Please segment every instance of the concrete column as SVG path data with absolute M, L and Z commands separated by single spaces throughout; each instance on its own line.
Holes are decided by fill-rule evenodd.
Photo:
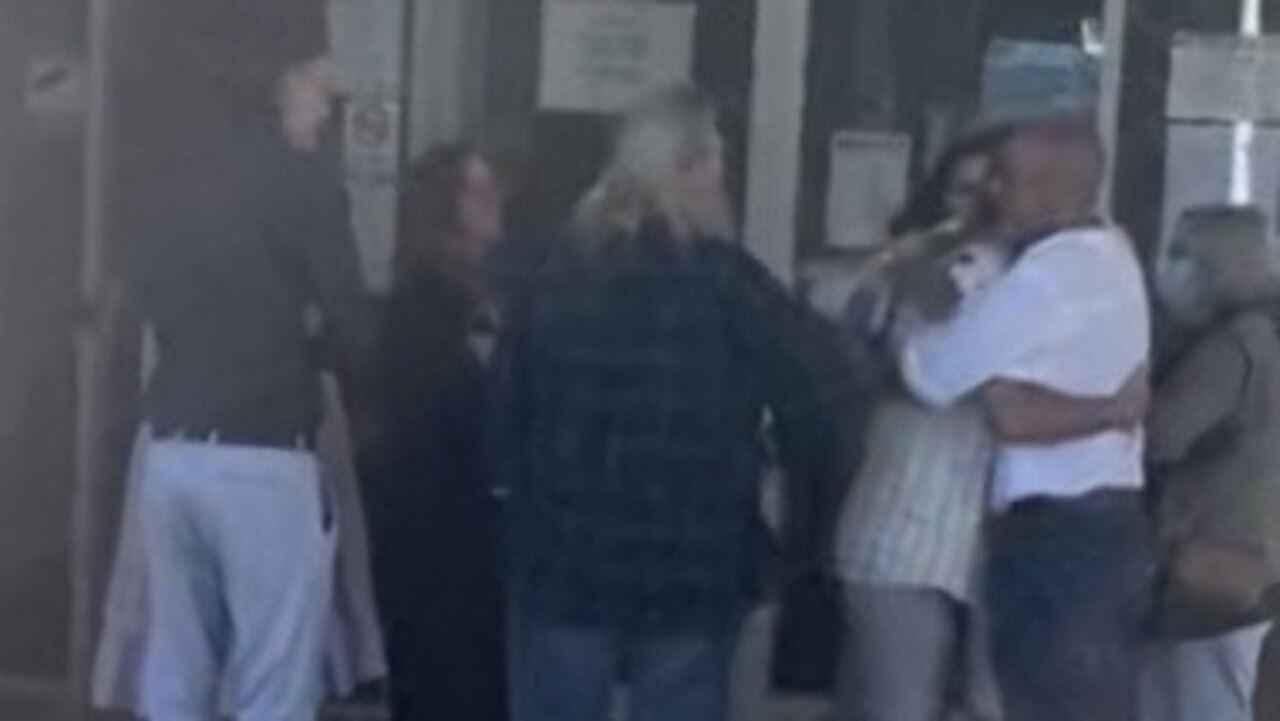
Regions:
M 1099 99 L 1098 121 L 1110 162 L 1102 196 L 1105 206 L 1104 211 L 1110 211 L 1113 200 L 1113 189 L 1120 123 L 1120 112 L 1125 50 L 1125 43 L 1128 13 L 1128 0 L 1105 0 L 1104 15 L 1104 40 L 1105 52 Z
M 7 15 L 1 15 L 0 20 L 0 254 L 6 249 L 5 244 L 13 242 L 12 229 L 7 224 L 12 184 L 20 182 L 19 174 L 14 171 L 12 160 L 17 139 L 17 127 L 22 101 L 24 56 L 20 33 L 13 20 Z M 6 297 L 4 285 L 0 286 L 0 297 Z M 0 272 L 0 284 L 5 283 L 5 275 Z
M 748 175 L 745 235 L 747 248 L 782 278 L 790 280 L 794 270 L 796 247 L 796 213 L 801 160 L 806 59 L 808 50 L 811 0 L 757 0 L 756 32 L 752 89 L 752 107 L 748 149 Z
M 69 708 L 77 716 L 84 714 L 93 660 L 98 596 L 96 587 L 102 514 L 101 508 L 108 477 L 104 434 L 110 411 L 110 390 L 103 381 L 108 361 L 107 337 L 97 323 L 83 321 L 75 330 L 77 413 L 75 424 L 75 471 L 71 496 L 70 569 L 70 627 L 68 636 Z M 101 320 L 112 314 L 108 292 L 108 259 L 114 167 L 113 139 L 115 110 L 113 106 L 117 34 L 122 18 L 122 4 L 111 0 L 93 0 L 87 4 L 86 51 L 87 81 L 84 126 L 84 208 L 79 290 L 82 304 Z
M 1237 120 L 1233 128 L 1232 171 L 1230 194 L 1230 202 L 1241 205 L 1249 204 L 1253 199 L 1253 152 L 1257 131 L 1257 127 L 1254 120 Z M 1259 38 L 1263 31 L 1263 9 L 1261 0 L 1241 0 L 1240 35 L 1244 38 Z

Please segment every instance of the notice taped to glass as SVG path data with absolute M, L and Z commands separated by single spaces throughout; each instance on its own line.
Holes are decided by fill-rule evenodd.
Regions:
M 544 4 L 539 105 L 544 110 L 575 112 L 613 113 L 624 109 L 640 95 L 668 83 L 688 80 L 691 73 L 696 10 L 694 5 L 651 2 L 602 2 L 590 0 L 547 0 Z

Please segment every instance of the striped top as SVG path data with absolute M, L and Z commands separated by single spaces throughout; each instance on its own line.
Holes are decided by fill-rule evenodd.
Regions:
M 994 443 L 979 406 L 973 401 L 942 410 L 925 407 L 902 393 L 881 403 L 870 425 L 865 461 L 842 510 L 835 553 L 838 575 L 844 583 L 920 587 L 940 590 L 961 601 L 974 601 L 985 515 L 994 460 Z M 1005 266 L 1003 255 L 988 245 L 972 244 L 941 260 L 962 296 L 969 297 L 997 279 Z
M 878 409 L 871 425 L 864 465 L 846 500 L 836 543 L 837 573 L 845 583 L 923 587 L 941 590 L 961 601 L 973 600 L 994 446 L 979 408 L 970 404 L 943 411 L 928 409 L 903 397 L 885 401 Z

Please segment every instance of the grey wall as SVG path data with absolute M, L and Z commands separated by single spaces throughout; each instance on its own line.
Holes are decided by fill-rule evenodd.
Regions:
M 56 127 L 26 113 L 22 92 L 28 60 L 52 49 L 72 49 L 81 41 L 73 5 L 50 0 L 41 4 L 10 2 L 0 6 L 0 617 L 9 620 L 0 625 L 0 674 L 55 679 L 65 676 L 69 601 L 68 577 L 70 492 L 73 469 L 74 384 L 71 324 L 76 304 L 80 240 L 81 156 L 77 127 Z

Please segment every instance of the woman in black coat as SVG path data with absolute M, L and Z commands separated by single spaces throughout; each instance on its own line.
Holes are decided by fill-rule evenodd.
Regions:
M 501 590 L 496 565 L 496 507 L 482 461 L 485 363 L 497 316 L 481 274 L 481 257 L 501 233 L 502 193 L 489 160 L 475 150 L 458 144 L 432 148 L 413 169 L 404 190 L 401 235 L 396 254 L 394 285 L 388 303 L 381 358 L 383 440 L 369 473 L 375 571 L 390 660 L 392 710 L 395 721 L 502 721 L 506 716 Z

